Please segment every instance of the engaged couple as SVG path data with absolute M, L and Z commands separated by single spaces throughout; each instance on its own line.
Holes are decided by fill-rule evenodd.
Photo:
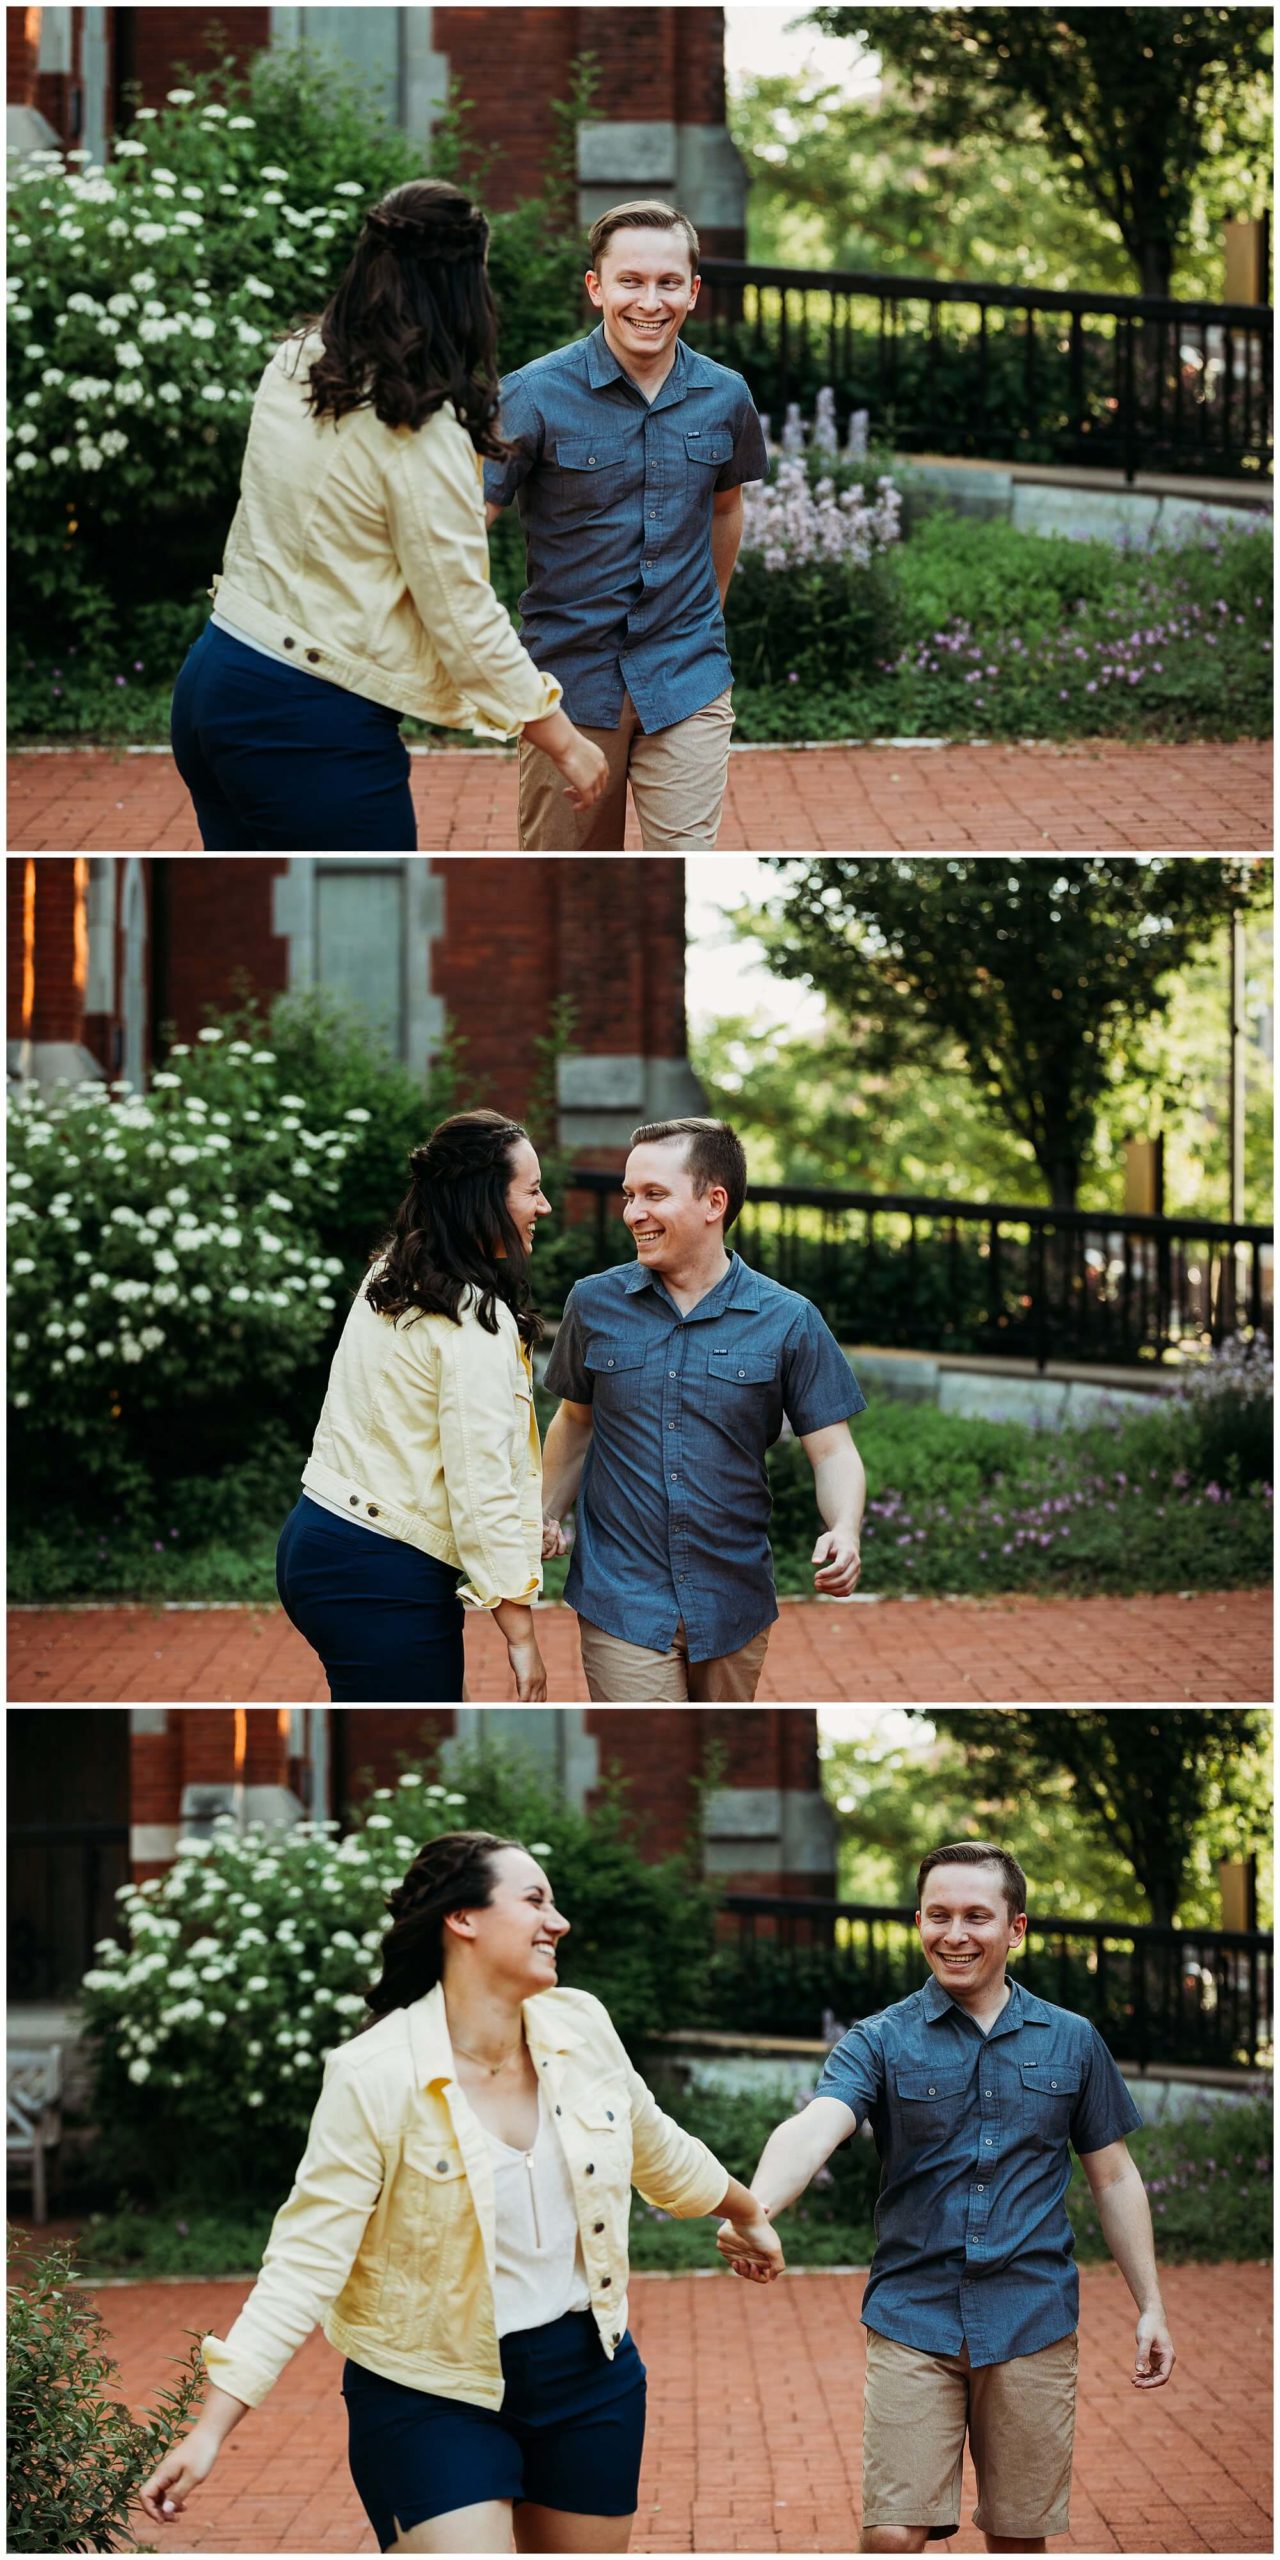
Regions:
M 742 534 L 742 484 L 767 475 L 764 435 L 744 380 L 680 342 L 699 290 L 697 232 L 678 208 L 649 199 L 612 208 L 591 227 L 585 286 L 602 319 L 593 333 L 499 380 L 485 219 L 456 187 L 426 179 L 399 186 L 367 214 L 351 263 L 326 307 L 289 335 L 267 367 L 253 405 L 236 511 L 208 622 L 174 688 L 171 743 L 208 851 L 415 850 L 417 840 L 402 716 L 520 742 L 519 849 L 622 850 L 629 780 L 646 851 L 714 850 L 726 783 L 733 714 L 723 609 Z M 490 582 L 486 527 L 514 499 L 525 534 L 527 574 L 519 640 Z
M 410 1157 L 411 1186 L 359 1289 L 341 1335 L 300 1498 L 280 1537 L 277 1576 L 282 1606 L 321 1659 L 335 1703 L 460 1701 L 464 1696 L 464 1608 L 490 1610 L 505 1637 L 519 1700 L 539 1703 L 548 1695 L 533 1613 L 545 1558 L 567 1551 L 563 1517 L 573 1506 L 577 1525 L 565 1596 L 577 1613 L 588 1696 L 601 1702 L 750 1701 L 755 1696 L 777 1607 L 769 1542 L 767 1451 L 788 1424 L 811 1464 L 820 1530 L 812 1554 L 816 1591 L 845 1599 L 858 1582 L 866 1478 L 847 1425 L 866 1403 L 840 1347 L 811 1303 L 749 1267 L 725 1242 L 747 1192 L 746 1152 L 726 1123 L 691 1117 L 636 1129 L 621 1186 L 636 1261 L 579 1282 L 569 1293 L 546 1373 L 560 1398 L 542 1467 L 530 1355 L 544 1328 L 532 1302 L 530 1270 L 538 1224 L 552 1213 L 528 1133 L 494 1111 L 452 1116 Z
M 159 2527 L 180 2515 L 233 2428 L 262 2401 L 317 2322 L 342 2354 L 351 2477 L 383 2551 L 624 2552 L 638 2502 L 647 2377 L 627 2324 L 629 2190 L 679 2218 L 720 2214 L 719 2250 L 747 2281 L 774 2281 L 784 2264 L 775 2223 L 841 2142 L 869 2124 L 883 2166 L 877 2244 L 861 2313 L 867 2330 L 862 2549 L 913 2552 L 958 2530 L 965 2435 L 979 2476 L 978 2522 L 991 2550 L 1037 2551 L 1068 2526 L 1077 2354 L 1078 2282 L 1064 2197 L 1075 2149 L 1097 2202 L 1104 2235 L 1139 2310 L 1131 2383 L 1163 2386 L 1173 2369 L 1145 2191 L 1124 2142 L 1141 2118 L 1093 2025 L 1026 1993 L 1004 1967 L 1027 1933 L 1026 1876 L 1006 1849 L 977 1841 L 936 1848 L 921 1861 L 916 1920 L 929 1977 L 923 1988 L 848 2032 L 828 2059 L 814 2100 L 772 2133 L 749 2188 L 659 2107 L 595 1997 L 557 1984 L 558 1945 L 569 1928 L 545 1871 L 521 1844 L 471 1832 L 429 1840 L 396 1890 L 366 2024 L 330 2056 L 295 2185 L 276 2217 L 257 2282 L 227 2337 L 203 2340 L 210 2390 L 195 2429 L 162 2459 L 141 2491 L 145 2515 Z M 830 2549 L 848 2548 L 848 2518 L 831 2516 Z

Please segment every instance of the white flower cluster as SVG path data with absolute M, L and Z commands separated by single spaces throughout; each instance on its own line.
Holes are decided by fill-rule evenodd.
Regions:
M 869 500 L 861 484 L 837 493 L 834 481 L 826 476 L 811 488 L 805 462 L 794 454 L 780 459 L 768 484 L 748 484 L 744 491 L 743 530 L 740 559 L 753 552 L 762 556 L 766 570 L 781 571 L 815 562 L 838 561 L 862 569 L 900 537 L 901 495 L 887 474 L 877 480 L 875 496 Z
M 181 1045 L 142 1098 L 124 1082 L 59 1087 L 51 1096 L 20 1086 L 9 1098 L 10 1397 L 19 1412 L 37 1400 L 44 1417 L 57 1422 L 61 1403 L 85 1425 L 85 1375 L 95 1374 L 102 1411 L 109 1411 L 122 1369 L 154 1378 L 154 1393 L 173 1393 L 196 1360 L 210 1385 L 227 1384 L 271 1347 L 287 1369 L 310 1358 L 335 1307 L 341 1260 L 318 1250 L 314 1220 L 332 1198 L 368 1113 L 347 1112 L 338 1126 L 308 1127 L 303 1097 L 275 1094 L 272 1053 L 212 1030 L 200 1035 L 200 1055 Z
M 117 1900 L 129 1943 L 101 1939 L 82 1985 L 82 2012 L 106 2059 L 136 2086 L 169 2093 L 170 2110 L 199 2124 L 205 2140 L 216 2122 L 242 2123 L 244 2109 L 262 2109 L 274 2125 L 306 2124 L 326 2056 L 365 2009 L 365 1990 L 376 1977 L 387 1924 L 386 1895 L 432 1832 L 466 1826 L 465 1796 L 406 1771 L 395 1788 L 377 1791 L 393 1812 L 372 1816 L 340 1842 L 335 1821 L 240 1829 L 231 1815 L 218 1816 L 211 1837 L 182 1841 L 174 1864 L 159 1878 L 121 1888 Z

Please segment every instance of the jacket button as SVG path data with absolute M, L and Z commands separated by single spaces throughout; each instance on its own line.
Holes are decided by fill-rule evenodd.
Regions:
M 438 2174 L 443 2174 L 447 2172 L 449 2164 L 446 2159 L 437 2160 L 436 2167 Z
M 349 1498 L 351 1507 L 358 1507 L 358 1497 L 354 1495 Z
M 591 2175 L 595 2173 L 594 2168 L 594 2164 L 588 2163 L 585 2170 L 585 2175 Z
M 615 2346 L 620 2342 L 620 2333 L 614 2332 L 611 2337 L 611 2344 Z
M 378 1506 L 371 1504 L 366 1507 L 370 1517 L 378 1517 Z
M 555 2114 L 560 2117 L 562 2110 L 558 2103 L 555 2108 Z
M 296 642 L 294 638 L 285 636 L 282 644 L 285 650 L 290 650 L 296 647 Z
M 607 2121 L 611 2123 L 615 2120 L 612 2111 L 606 2110 Z
M 602 2279 L 602 2289 L 608 2289 L 611 2285 L 611 2278 L 607 2276 Z
M 305 653 L 308 662 L 313 663 L 318 663 L 320 658 L 321 653 L 317 650 L 312 649 Z
M 594 2235 L 603 2233 L 605 2227 L 603 2221 L 598 2221 L 592 2225 Z

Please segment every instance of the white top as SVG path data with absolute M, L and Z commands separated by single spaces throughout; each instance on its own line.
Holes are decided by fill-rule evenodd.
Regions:
M 494 2299 L 498 2338 L 550 2323 L 570 2311 L 590 2310 L 590 2291 L 582 2253 L 569 2170 L 556 2128 L 539 2092 L 539 2127 L 532 2152 L 516 2150 L 483 2127 L 493 2169 L 496 2235 Z

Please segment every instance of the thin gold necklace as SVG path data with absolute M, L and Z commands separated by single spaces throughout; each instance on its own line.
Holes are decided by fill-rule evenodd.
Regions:
M 451 2040 L 455 2053 L 461 2053 L 465 2058 L 472 2059 L 492 2076 L 496 2076 L 521 2049 L 521 2045 L 517 2044 L 495 2064 L 462 2045 L 454 2036 Z

